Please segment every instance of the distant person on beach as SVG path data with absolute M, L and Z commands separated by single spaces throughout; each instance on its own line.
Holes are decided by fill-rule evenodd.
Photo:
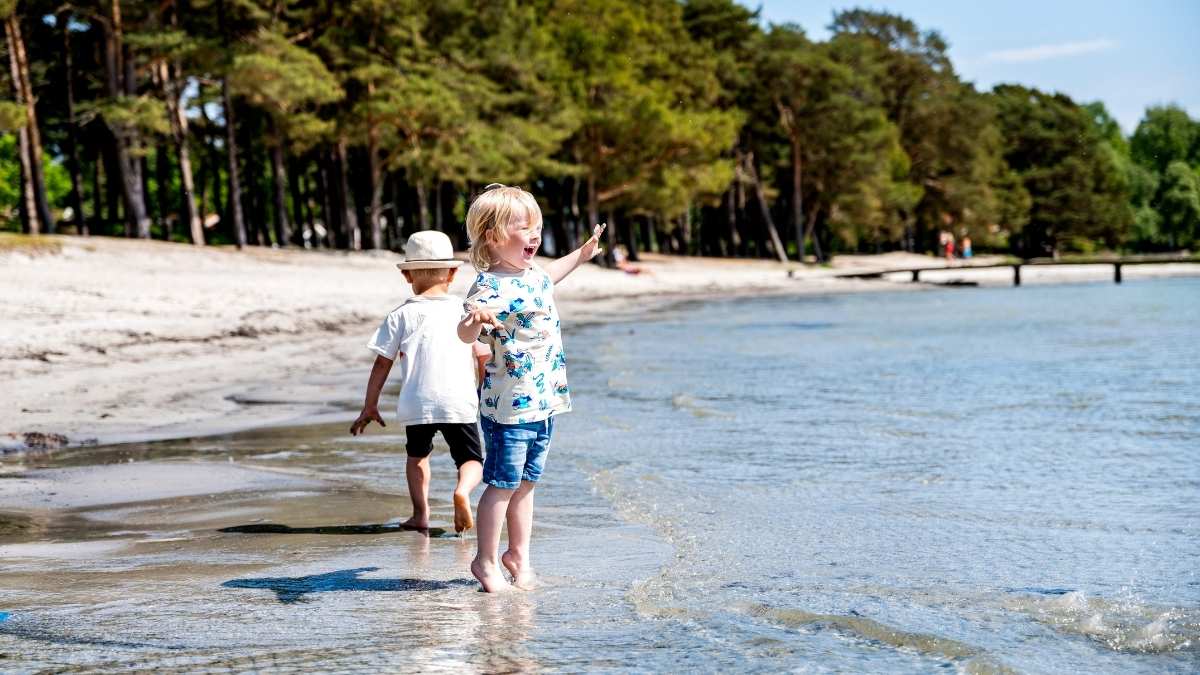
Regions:
M 615 266 L 620 270 L 630 274 L 637 275 L 642 273 L 643 269 L 629 262 L 629 255 L 624 245 L 615 245 L 612 251 Z
M 470 507 L 470 493 L 480 483 L 483 472 L 483 459 L 477 427 L 478 414 L 477 365 L 474 350 L 457 337 L 462 300 L 447 291 L 461 262 L 453 259 L 453 246 L 445 233 L 423 230 L 412 235 L 405 244 L 405 261 L 397 264 L 414 295 L 388 314 L 366 346 L 377 354 L 369 379 L 363 409 L 349 430 L 352 435 L 360 434 L 372 420 L 386 427 L 377 407 L 379 395 L 395 362 L 399 358 L 402 382 L 397 407 L 397 423 L 405 425 L 407 459 L 406 476 L 414 514 L 401 526 L 425 531 L 429 526 L 430 457 L 434 435 L 441 432 L 459 472 L 453 496 L 455 532 L 467 531 L 474 525 Z
M 944 245 L 944 253 L 947 263 L 953 263 L 955 256 L 955 239 L 953 233 L 945 233 Z
M 963 259 L 969 259 L 973 257 L 972 242 L 969 235 L 964 235 L 961 241 L 961 255 Z
M 491 184 L 471 204 L 466 223 L 471 243 L 471 260 L 479 272 L 468 293 L 457 335 L 467 344 L 480 340 L 492 351 L 483 380 L 480 414 L 486 452 L 483 480 L 488 485 L 478 504 L 478 549 L 470 570 L 487 592 L 532 588 L 534 581 L 529 549 L 533 523 L 534 487 L 541 477 L 554 428 L 555 416 L 571 410 L 559 317 L 553 294 L 555 284 L 601 252 L 598 239 L 606 226 L 596 225 L 592 237 L 574 251 L 541 267 L 533 261 L 541 243 L 542 215 L 534 196 L 520 188 Z M 499 556 L 501 526 L 508 522 L 508 549 Z M 501 563 L 511 576 L 511 584 L 500 569 Z

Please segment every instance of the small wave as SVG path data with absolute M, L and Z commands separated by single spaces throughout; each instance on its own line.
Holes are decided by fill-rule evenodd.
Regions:
M 734 415 L 709 408 L 702 405 L 694 398 L 686 394 L 678 394 L 673 396 L 671 401 L 674 408 L 689 413 L 698 418 L 704 418 L 711 417 L 727 419 L 733 419 Z
M 747 614 L 792 629 L 829 627 L 862 639 L 891 646 L 895 648 L 933 656 L 940 656 L 959 663 L 963 671 L 970 673 L 1014 673 L 1012 669 L 996 660 L 981 649 L 956 640 L 935 635 L 900 630 L 866 617 L 854 615 L 820 614 L 792 608 L 778 608 L 760 604 L 753 604 L 746 607 Z
M 1078 635 L 1090 638 L 1117 652 L 1163 653 L 1194 649 L 1200 646 L 1200 611 L 1156 606 L 1135 600 L 1113 601 L 1097 597 L 1088 597 L 1082 591 L 1074 590 L 1065 593 L 1014 598 L 1005 605 L 1009 608 L 1024 612 L 1036 620 L 1067 634 Z

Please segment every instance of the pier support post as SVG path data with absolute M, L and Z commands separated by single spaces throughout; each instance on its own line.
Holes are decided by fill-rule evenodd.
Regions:
M 1114 263 L 1114 281 L 1117 285 L 1122 283 L 1122 269 L 1121 263 Z
M 1014 286 L 1021 286 L 1021 265 L 1013 265 L 1014 276 L 1013 278 Z
M 920 270 L 915 269 L 911 271 L 912 278 L 912 282 L 918 282 L 919 278 Z

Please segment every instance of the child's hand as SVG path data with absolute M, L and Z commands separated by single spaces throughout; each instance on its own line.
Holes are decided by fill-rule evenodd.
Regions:
M 588 261 L 603 253 L 603 249 L 599 244 L 600 238 L 607 226 L 605 222 L 595 226 L 592 237 L 585 242 L 580 248 L 580 262 Z
M 357 435 L 363 431 L 368 426 L 371 421 L 375 421 L 382 427 L 386 427 L 386 424 L 380 415 L 377 407 L 371 406 L 369 407 L 364 407 L 360 414 L 350 428 L 351 435 Z
M 504 326 L 496 317 L 495 313 L 490 310 L 475 306 L 467 315 L 465 320 L 465 324 L 469 329 L 473 329 L 477 326 L 488 326 L 493 328 L 502 330 Z

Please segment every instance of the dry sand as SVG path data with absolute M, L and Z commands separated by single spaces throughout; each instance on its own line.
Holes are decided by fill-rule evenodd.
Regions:
M 0 396 L 0 450 L 181 437 L 352 415 L 374 356 L 362 346 L 381 318 L 411 293 L 393 264 L 402 258 L 391 252 L 355 253 L 264 249 L 194 248 L 186 245 L 104 238 L 43 237 L 39 247 L 0 245 L 0 375 L 6 385 Z M 738 294 L 801 294 L 926 288 L 901 278 L 871 281 L 836 280 L 837 272 L 942 265 L 936 258 L 899 253 L 880 256 L 841 256 L 832 268 L 803 268 L 761 261 L 646 256 L 638 276 L 586 264 L 555 291 L 566 325 L 634 316 L 680 299 Z M 1111 266 L 1025 270 L 1024 283 L 1110 279 Z M 937 283 L 960 278 L 1001 285 L 1012 283 L 1010 270 L 926 272 L 921 279 Z M 1126 279 L 1150 275 L 1200 273 L 1198 265 L 1127 267 Z M 474 274 L 464 266 L 452 289 L 461 294 Z

